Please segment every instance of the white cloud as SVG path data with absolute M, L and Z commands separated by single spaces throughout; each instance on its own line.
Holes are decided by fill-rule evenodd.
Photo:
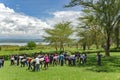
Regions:
M 52 13 L 53 17 L 54 18 L 47 19 L 47 23 L 51 25 L 52 26 L 57 23 L 65 21 L 69 21 L 72 22 L 72 25 L 77 26 L 79 23 L 78 19 L 81 15 L 82 17 L 82 12 L 80 11 L 56 11 L 58 12 L 54 12 Z
M 83 13 L 80 11 L 56 11 L 58 12 L 49 13 L 53 15 L 53 17 L 46 20 L 47 23 L 51 26 L 53 26 L 58 23 L 63 22 L 67 22 L 65 21 L 71 22 L 71 25 L 74 26 L 73 29 L 76 29 L 76 26 L 77 28 L 80 23 L 81 22 L 77 19 L 82 16 L 83 16 Z M 72 39 L 77 39 L 79 38 L 75 35 L 78 33 L 75 32 L 74 34 L 69 37 Z
M 40 19 L 28 16 L 18 13 L 17 13 L 12 9 L 9 8 L 4 5 L 5 4 L 0 3 L 0 35 L 6 35 L 21 36 L 29 36 L 33 37 L 43 35 L 44 33 L 43 29 L 50 27 L 46 22 L 44 22 L 41 20 Z
M 50 26 L 54 26 L 57 23 L 65 21 L 69 21 L 72 22 L 72 25 L 77 26 L 79 22 L 77 19 L 78 19 L 78 17 L 82 16 L 82 13 L 79 11 L 60 11 L 54 12 L 52 13 L 53 17 L 51 18 L 46 18 L 46 21 L 43 21 L 40 19 L 33 17 L 18 13 L 16 13 L 12 8 L 11 10 L 8 6 L 7 8 L 3 3 L 0 3 L 0 36 L 4 36 L 9 37 L 7 36 L 22 38 L 22 37 L 25 38 L 25 37 L 38 38 L 45 34 L 43 29 L 48 28 L 50 28 Z

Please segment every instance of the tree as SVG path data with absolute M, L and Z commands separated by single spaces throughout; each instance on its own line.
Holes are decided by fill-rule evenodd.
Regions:
M 88 15 L 86 15 L 82 17 L 80 17 L 80 20 L 84 26 L 82 28 L 86 31 L 82 32 L 81 31 L 77 34 L 81 33 L 85 35 L 82 35 L 83 37 L 87 35 L 88 35 L 90 35 L 86 37 L 90 38 L 88 40 L 90 41 L 88 42 L 92 44 L 90 45 L 95 44 L 96 45 L 96 49 L 98 49 L 100 45 L 105 43 L 105 39 L 104 41 L 105 36 L 103 31 L 101 27 L 97 24 L 96 19 L 95 17 L 89 14 L 87 14 L 88 11 L 89 13 L 89 10 L 87 10 L 87 13 L 86 11 L 86 9 L 84 12 Z M 87 26 L 87 30 L 86 28 Z M 87 34 L 86 33 L 87 31 Z M 87 40 L 87 39 L 86 38 L 86 40 Z
M 27 47 L 29 47 L 29 49 L 32 49 L 36 47 L 36 43 L 34 41 L 30 41 L 27 43 Z
M 90 48 L 90 47 L 92 44 L 91 33 L 90 35 L 89 30 L 85 30 L 83 31 L 79 31 L 77 35 L 77 36 L 81 38 L 79 42 L 82 44 L 83 50 L 87 50 L 86 49 L 87 46 L 89 50 Z
M 70 22 L 62 22 L 64 23 L 59 23 L 55 25 L 53 29 L 46 29 L 45 31 L 48 35 L 47 36 L 43 36 L 45 41 L 47 41 L 51 43 L 52 45 L 53 43 L 56 49 L 57 50 L 59 46 L 60 50 L 64 50 L 64 44 L 70 42 L 71 41 L 70 36 L 70 34 L 71 36 L 74 31 L 70 25 Z
M 120 22 L 114 29 L 114 34 L 115 40 L 116 48 L 119 48 L 120 46 Z
M 106 37 L 106 45 L 105 54 L 106 56 L 110 56 L 110 46 L 111 36 L 113 33 L 113 28 L 117 26 L 117 25 L 120 20 L 120 0 L 71 0 L 71 2 L 65 7 L 72 7 L 78 5 L 83 7 L 83 9 L 90 9 L 90 12 L 89 13 L 94 16 L 96 17 L 96 21 L 98 22 L 98 25 L 102 27 L 105 33 Z

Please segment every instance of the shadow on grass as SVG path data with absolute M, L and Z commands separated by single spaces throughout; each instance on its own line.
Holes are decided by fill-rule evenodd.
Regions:
M 83 65 L 84 64 L 76 66 L 79 67 L 85 67 L 86 69 L 87 70 L 95 72 L 120 72 L 120 56 L 116 56 L 106 57 L 102 57 L 102 65 L 100 66 L 97 65 L 96 57 L 94 56 L 89 56 L 87 59 L 87 63 Z

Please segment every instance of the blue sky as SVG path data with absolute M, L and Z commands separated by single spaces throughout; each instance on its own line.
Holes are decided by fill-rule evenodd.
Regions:
M 49 28 L 51 28 L 56 24 L 60 22 L 67 21 L 71 21 L 72 23 L 72 25 L 76 26 L 78 24 L 78 20 L 77 20 L 82 14 L 80 10 L 82 9 L 80 7 L 64 8 L 64 5 L 69 3 L 70 0 L 0 0 L 0 34 L 0 38 L 34 38 L 42 38 L 43 35 L 45 35 L 44 29 Z
M 64 5 L 69 3 L 71 1 L 69 0 L 0 0 L 0 2 L 4 3 L 5 5 L 6 6 L 15 10 L 16 12 L 21 13 L 32 16 L 40 18 L 52 17 L 50 16 L 53 16 L 48 13 L 56 11 L 71 10 L 75 10 L 79 9 L 75 7 L 73 8 L 64 8 Z

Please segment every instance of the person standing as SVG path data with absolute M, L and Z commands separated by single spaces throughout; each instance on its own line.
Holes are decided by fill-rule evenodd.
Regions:
M 47 54 L 45 56 L 45 61 L 44 68 L 47 69 L 48 67 L 49 62 L 49 58 Z
M 97 65 L 100 66 L 101 66 L 101 56 L 102 56 L 99 51 L 97 54 Z
M 50 65 L 52 65 L 53 61 L 53 55 L 51 53 L 49 56 L 50 61 L 49 62 Z
M 39 71 L 40 71 L 40 60 L 37 56 L 37 58 L 35 58 L 36 62 L 36 69 L 34 70 Z
M 17 66 L 19 66 L 19 55 L 16 55 L 17 60 L 16 58 L 17 62 Z
M 57 67 L 58 56 L 55 54 L 53 58 L 53 66 L 56 65 Z
M 64 64 L 64 55 L 62 53 L 60 56 L 60 63 L 62 67 Z
M 2 66 L 2 60 L 0 56 L 0 69 Z
M 31 64 L 32 58 L 30 56 L 28 59 L 28 70 L 32 70 L 32 65 Z
M 15 60 L 13 55 L 12 57 L 11 55 L 11 65 L 14 65 L 14 60 Z
M 36 58 L 35 56 L 34 59 L 33 58 L 31 62 L 33 67 L 32 71 L 35 71 L 36 65 L 35 66 L 36 62 L 35 58 Z
M 1 58 L 2 62 L 2 67 L 4 67 L 4 57 Z

